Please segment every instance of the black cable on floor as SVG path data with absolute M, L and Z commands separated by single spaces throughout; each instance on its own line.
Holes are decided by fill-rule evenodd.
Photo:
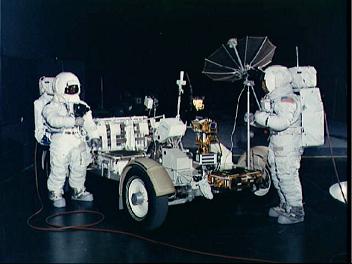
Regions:
M 330 151 L 331 155 L 331 159 L 332 161 L 335 174 L 343 199 L 346 204 L 347 204 L 347 200 L 345 196 L 342 188 L 341 183 L 337 169 L 337 168 L 334 156 L 333 155 L 332 147 L 329 130 L 326 115 L 325 111 L 324 114 L 325 124 L 327 136 Z

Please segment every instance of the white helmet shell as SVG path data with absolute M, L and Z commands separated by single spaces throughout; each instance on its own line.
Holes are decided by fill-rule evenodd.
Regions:
M 280 87 L 289 85 L 292 81 L 292 77 L 287 67 L 279 65 L 275 65 L 268 67 L 265 71 L 265 73 L 264 78 L 266 87 L 269 93 L 270 93 L 277 88 Z
M 39 80 L 39 91 L 41 96 L 44 92 L 45 93 L 49 95 L 53 95 L 54 93 L 54 84 L 55 78 L 53 77 L 48 77 L 42 76 Z
M 80 83 L 78 77 L 74 74 L 70 72 L 61 72 L 56 76 L 54 89 L 55 93 L 59 98 L 63 98 L 65 102 L 75 102 L 79 101 L 80 87 Z M 67 90 L 70 87 L 76 87 L 76 91 L 73 93 L 68 93 Z

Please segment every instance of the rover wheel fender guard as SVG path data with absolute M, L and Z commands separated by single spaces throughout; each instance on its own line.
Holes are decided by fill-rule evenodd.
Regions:
M 266 146 L 255 146 L 250 149 L 250 155 L 252 156 L 251 161 L 251 165 L 254 169 L 258 170 L 258 169 L 262 171 L 263 173 L 265 184 L 261 186 L 256 190 L 254 192 L 255 195 L 259 196 L 263 196 L 267 194 L 269 192 L 271 184 L 271 177 L 270 170 L 268 166 L 268 156 L 269 148 Z M 240 166 L 245 167 L 247 164 L 247 154 L 245 151 L 245 153 L 241 155 L 238 161 L 237 165 Z
M 126 178 L 129 174 L 128 172 L 134 167 L 138 167 L 145 171 L 153 185 L 155 192 L 156 196 L 162 196 L 174 193 L 176 191 L 171 179 L 166 170 L 160 164 L 153 160 L 148 158 L 136 158 L 128 163 L 124 169 L 121 175 L 119 185 L 119 210 L 123 209 L 123 203 L 122 194 L 123 190 L 124 182 Z
M 252 146 L 250 150 L 250 154 L 259 158 L 257 161 L 261 164 L 256 164 L 264 167 L 267 162 L 269 148 L 266 146 Z M 247 159 L 246 152 L 243 154 L 242 154 L 238 160 L 237 164 L 241 166 L 246 166 Z

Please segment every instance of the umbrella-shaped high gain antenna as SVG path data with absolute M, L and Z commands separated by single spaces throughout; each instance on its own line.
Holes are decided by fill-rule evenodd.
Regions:
M 244 84 L 247 89 L 247 167 L 250 168 L 250 123 L 249 119 L 250 107 L 250 88 L 254 92 L 253 85 L 254 87 L 254 82 L 248 79 L 250 70 L 261 69 L 269 64 L 272 60 L 276 47 L 276 46 L 271 43 L 268 37 L 252 37 L 248 36 L 239 40 L 235 38 L 229 39 L 227 43 L 222 45 L 207 58 L 206 57 L 204 67 L 202 72 L 214 81 L 224 81 L 233 82 L 239 80 L 244 79 Z M 257 102 L 259 109 L 260 107 L 258 100 Z

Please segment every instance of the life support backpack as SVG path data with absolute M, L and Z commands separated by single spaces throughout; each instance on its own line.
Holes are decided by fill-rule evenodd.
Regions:
M 50 102 L 53 96 L 53 89 L 54 77 L 48 77 L 42 76 L 39 80 L 39 87 L 40 97 L 34 101 L 34 124 L 35 128 L 34 135 L 38 143 L 42 145 L 50 145 L 50 130 L 45 121 L 42 115 L 42 111 L 45 105 Z
M 302 146 L 305 147 L 319 146 L 324 144 L 324 109 L 319 88 L 316 86 L 317 82 L 316 71 L 314 67 L 310 66 L 296 67 L 288 68 L 292 76 L 292 85 L 295 92 L 299 93 L 302 107 Z
M 40 98 L 34 101 L 34 111 L 35 137 L 38 143 L 42 145 L 49 145 L 50 143 L 50 137 L 49 128 L 44 120 L 43 116 L 42 115 L 42 111 L 45 105 L 50 102 L 49 98 L 45 98 L 41 97 Z

